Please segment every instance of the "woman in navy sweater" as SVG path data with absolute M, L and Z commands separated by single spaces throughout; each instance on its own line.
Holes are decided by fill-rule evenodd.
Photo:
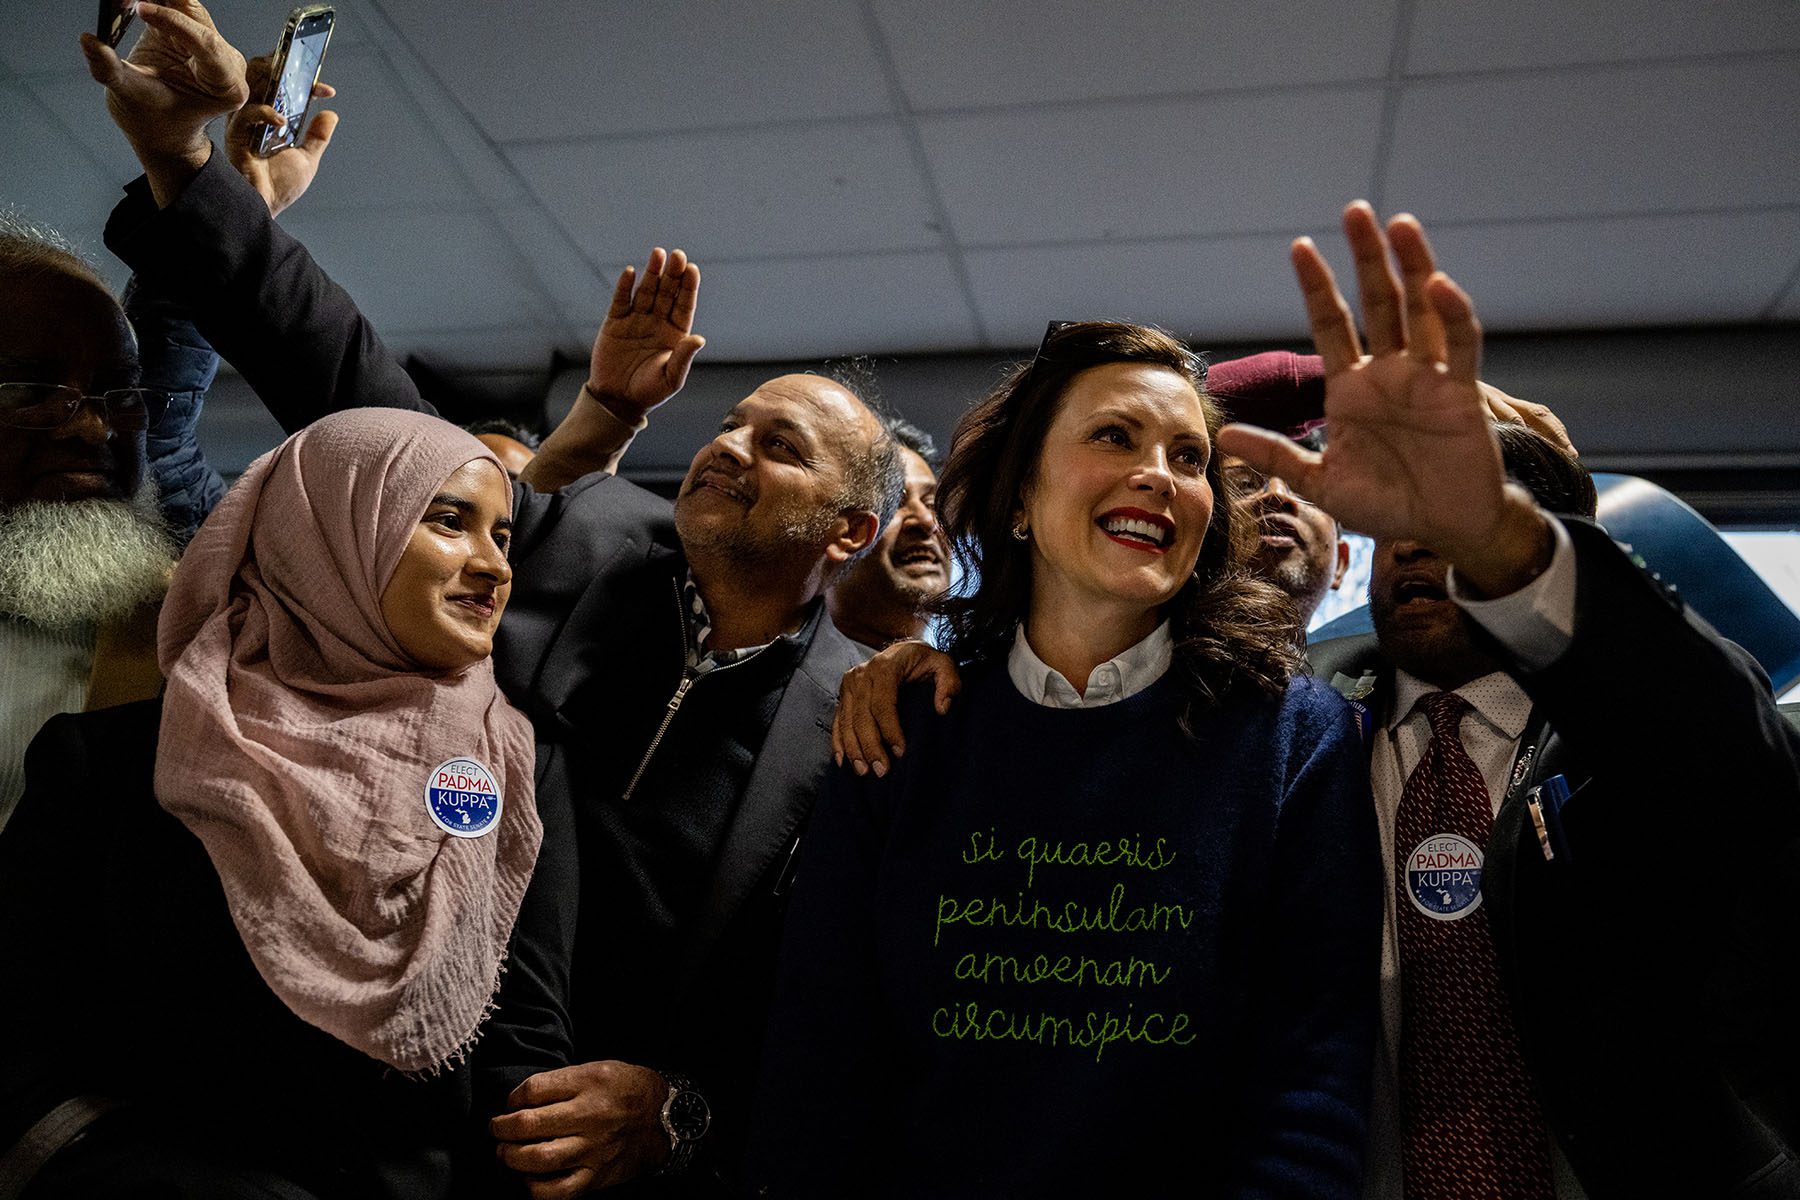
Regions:
M 1376 1008 L 1381 869 L 1360 739 L 1345 703 L 1299 671 L 1285 598 L 1244 569 L 1255 536 L 1234 502 L 1212 446 L 1221 418 L 1204 391 L 1204 364 L 1176 339 L 1146 327 L 1096 322 L 1052 326 L 1038 354 L 960 421 L 939 488 L 942 519 L 976 590 L 944 602 L 952 655 L 963 664 L 964 692 L 946 717 L 920 691 L 902 704 L 907 753 L 884 778 L 841 772 L 805 836 L 766 1054 L 752 1177 L 773 1196 L 1353 1196 L 1357 1191 Z

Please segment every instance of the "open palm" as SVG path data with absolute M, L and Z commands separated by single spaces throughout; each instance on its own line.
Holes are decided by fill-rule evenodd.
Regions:
M 627 420 L 639 419 L 681 389 L 694 357 L 705 340 L 692 332 L 701 272 L 679 248 L 668 254 L 660 247 L 653 249 L 640 281 L 634 268 L 628 266 L 619 277 L 607 316 L 595 338 L 590 365 L 589 390 Z
M 1327 450 L 1316 455 L 1269 431 L 1234 425 L 1221 432 L 1220 447 L 1286 479 L 1301 495 L 1323 507 L 1347 527 L 1374 537 L 1409 537 L 1448 552 L 1482 543 L 1499 525 L 1505 505 L 1505 476 L 1478 380 L 1481 334 L 1467 295 L 1436 268 L 1423 232 L 1411 217 L 1394 218 L 1385 236 L 1370 207 L 1359 202 L 1346 210 L 1343 226 L 1355 257 L 1367 339 L 1366 355 L 1351 312 L 1323 258 L 1309 239 L 1297 241 L 1291 253 L 1326 376 Z M 1390 239 L 1402 278 L 1389 266 Z

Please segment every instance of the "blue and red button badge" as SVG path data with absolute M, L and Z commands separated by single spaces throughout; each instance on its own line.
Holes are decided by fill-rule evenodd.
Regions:
M 481 761 L 467 757 L 459 757 L 445 761 L 430 772 L 425 789 L 426 810 L 432 821 L 441 829 L 453 836 L 471 838 L 483 836 L 497 826 L 502 810 L 502 795 L 494 773 Z
M 1405 874 L 1408 894 L 1415 908 L 1429 917 L 1439 920 L 1459 920 L 1480 906 L 1483 851 L 1470 841 L 1454 834 L 1438 834 L 1425 839 L 1406 857 Z

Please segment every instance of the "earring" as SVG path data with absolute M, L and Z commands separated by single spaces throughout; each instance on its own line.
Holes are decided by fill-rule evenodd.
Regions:
M 1026 542 L 1029 538 L 1029 534 L 1025 526 L 1022 518 L 1011 527 L 1011 535 L 1013 539 L 1020 542 Z

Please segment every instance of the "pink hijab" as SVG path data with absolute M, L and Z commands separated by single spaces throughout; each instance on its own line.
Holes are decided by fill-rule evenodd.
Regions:
M 543 835 L 533 796 L 534 740 L 527 720 L 501 695 L 489 659 L 456 674 L 433 674 L 409 661 L 383 620 L 379 600 L 423 513 L 447 476 L 474 459 L 498 462 L 475 438 L 434 417 L 399 410 L 361 409 L 324 418 L 254 462 L 202 527 L 175 572 L 159 623 L 159 659 L 167 680 L 155 776 L 158 801 L 200 838 L 220 877 L 235 926 L 264 981 L 295 1014 L 351 1046 L 406 1072 L 429 1071 L 456 1061 L 471 1047 L 496 991 L 504 953 Z

